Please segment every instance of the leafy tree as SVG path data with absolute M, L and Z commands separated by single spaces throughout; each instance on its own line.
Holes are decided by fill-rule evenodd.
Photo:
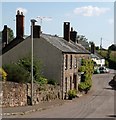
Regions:
M 7 80 L 9 81 L 18 82 L 22 83 L 29 82 L 30 78 L 29 80 L 29 72 L 27 71 L 22 67 L 17 64 L 11 63 L 13 64 L 8 64 L 3 66 L 3 67 L 7 74 Z
M 110 45 L 108 49 L 114 51 L 116 51 L 116 44 L 112 44 L 111 47 Z
M 14 38 L 14 34 L 12 29 L 10 28 L 8 28 L 8 42 L 11 42 Z
M 36 80 L 40 78 L 41 74 L 41 65 L 40 61 L 36 58 L 34 56 L 33 61 L 33 71 L 34 79 Z M 21 66 L 30 73 L 31 76 L 31 65 L 32 65 L 31 61 L 31 57 L 26 57 L 24 58 L 19 60 L 17 64 Z
M 12 29 L 8 27 L 7 29 L 8 31 L 8 42 L 11 42 L 14 38 L 14 34 Z M 2 31 L 0 31 L 0 38 L 2 38 Z

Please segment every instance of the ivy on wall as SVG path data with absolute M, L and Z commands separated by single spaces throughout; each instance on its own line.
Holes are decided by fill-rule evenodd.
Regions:
M 83 72 L 82 82 L 78 85 L 80 86 L 78 86 L 80 91 L 85 91 L 87 93 L 89 89 L 90 91 L 90 89 L 92 85 L 92 75 L 94 71 L 94 62 L 90 59 L 82 59 L 82 64 L 80 65 L 83 65 L 79 68 L 79 72 Z

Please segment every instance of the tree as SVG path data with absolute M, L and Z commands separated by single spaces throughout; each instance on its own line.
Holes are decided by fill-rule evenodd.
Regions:
M 114 51 L 116 51 L 116 44 L 112 44 L 111 47 L 110 45 L 108 49 Z
M 10 28 L 8 28 L 8 42 L 11 42 L 14 38 L 14 34 L 12 29 Z
M 8 42 L 11 42 L 14 38 L 14 34 L 12 29 L 8 27 L 7 29 L 8 31 Z M 2 31 L 0 31 L 0 38 L 2 38 Z

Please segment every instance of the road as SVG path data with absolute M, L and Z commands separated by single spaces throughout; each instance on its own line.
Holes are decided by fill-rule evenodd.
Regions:
M 115 91 L 111 89 L 111 88 L 108 84 L 108 83 L 112 78 L 114 75 L 113 73 L 109 73 L 107 74 L 99 74 L 93 75 L 93 83 L 92 90 L 86 95 L 79 98 L 77 98 L 72 101 L 71 100 L 66 102 L 66 103 L 61 106 L 57 106 L 53 108 L 41 111 L 39 111 L 32 113 L 20 116 L 16 116 L 14 117 L 25 118 L 111 118 L 115 117 L 116 114 L 114 112 L 114 93 Z

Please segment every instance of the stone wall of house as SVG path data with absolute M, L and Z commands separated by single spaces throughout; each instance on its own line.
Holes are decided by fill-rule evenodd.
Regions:
M 30 104 L 31 96 L 31 85 L 29 84 L 24 84 L 12 82 L 3 82 L 2 85 L 2 90 L 0 91 L 0 95 L 1 99 L 0 97 L 1 103 L 0 101 L 0 106 L 5 107 L 9 107 L 24 106 Z M 33 96 L 33 103 L 36 104 L 41 103 L 39 102 L 47 101 L 55 99 L 60 99 L 61 97 L 60 88 L 59 86 L 47 85 L 41 86 L 39 85 L 34 83 Z

